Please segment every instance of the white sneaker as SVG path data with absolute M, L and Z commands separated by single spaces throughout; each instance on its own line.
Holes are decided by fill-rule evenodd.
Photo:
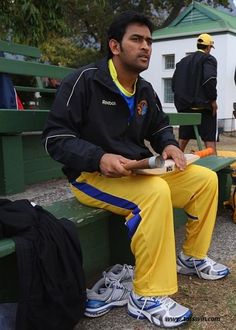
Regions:
M 217 263 L 208 257 L 206 257 L 202 259 L 197 259 L 190 256 L 186 256 L 183 252 L 180 252 L 177 259 L 177 272 L 181 274 L 190 275 L 194 275 L 194 274 L 198 275 L 199 278 L 210 280 L 217 280 L 223 278 L 229 274 L 230 273 L 229 269 L 225 266 L 219 263 Z
M 109 312 L 112 308 L 126 305 L 128 302 L 129 295 L 132 289 L 132 283 L 134 271 L 134 267 L 127 265 L 123 265 L 117 264 L 110 268 L 107 272 L 103 272 L 103 276 L 91 289 L 87 289 L 87 299 L 86 306 L 85 315 L 89 317 L 98 317 L 103 315 Z
M 134 267 L 130 265 L 124 264 L 125 265 L 117 264 L 115 265 L 106 271 L 103 272 L 103 277 L 105 277 L 109 279 L 111 281 L 118 281 L 122 284 L 130 291 L 131 291 L 133 287 L 134 271 Z
M 132 291 L 129 298 L 128 305 L 128 314 L 138 319 L 143 319 L 147 318 L 151 323 L 161 327 L 167 327 L 165 328 L 173 327 L 177 327 L 187 322 L 192 316 L 192 312 L 187 308 L 179 304 L 172 299 L 168 297 L 143 297 L 136 294 Z

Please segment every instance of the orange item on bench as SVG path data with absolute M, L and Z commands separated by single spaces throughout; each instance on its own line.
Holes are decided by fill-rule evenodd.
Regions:
M 199 156 L 201 158 L 206 157 L 210 155 L 213 155 L 214 153 L 214 149 L 209 147 L 209 148 L 204 149 L 199 151 L 194 152 L 194 154 Z

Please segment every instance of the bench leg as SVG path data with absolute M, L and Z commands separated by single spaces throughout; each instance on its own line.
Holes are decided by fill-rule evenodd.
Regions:
M 219 206 L 222 206 L 224 201 L 230 200 L 229 199 L 231 195 L 232 178 L 231 176 L 232 170 L 230 167 L 222 169 L 218 173 L 217 171 L 219 186 Z
M 21 136 L 2 136 L 0 139 L 0 195 L 8 195 L 23 191 L 25 187 L 23 155 L 22 140 Z
M 18 277 L 17 262 L 16 255 L 14 252 L 13 254 L 0 258 L 0 303 L 15 302 L 17 301 L 19 297 L 18 288 Z
M 194 132 L 196 137 L 197 143 L 199 150 L 202 150 L 203 148 L 200 136 L 198 130 L 197 126 L 195 125 L 192 127 L 194 128 Z

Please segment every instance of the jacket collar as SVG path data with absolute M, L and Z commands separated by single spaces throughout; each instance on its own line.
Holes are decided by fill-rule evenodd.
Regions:
M 117 87 L 113 81 L 111 76 L 110 73 L 108 65 L 108 60 L 107 58 L 103 58 L 103 59 L 96 61 L 95 64 L 96 65 L 98 69 L 95 74 L 94 79 L 98 81 L 104 85 L 109 88 L 113 91 L 117 93 L 120 93 Z M 141 76 L 138 76 L 137 83 L 137 90 L 140 83 L 143 80 L 139 77 Z

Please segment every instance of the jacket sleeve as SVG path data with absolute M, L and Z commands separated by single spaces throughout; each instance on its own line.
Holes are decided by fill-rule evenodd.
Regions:
M 175 70 L 171 81 L 171 86 L 173 94 L 175 91 L 176 77 L 176 68 Z
M 216 87 L 217 83 L 217 63 L 216 59 L 212 56 L 208 56 L 206 60 L 204 61 L 203 66 L 203 87 L 205 91 L 207 98 L 211 101 L 213 101 L 217 99 L 217 91 Z
M 154 93 L 156 109 L 153 109 L 152 124 L 151 135 L 150 133 L 149 140 L 152 147 L 157 153 L 161 154 L 165 147 L 169 145 L 174 145 L 178 147 L 179 147 L 179 145 L 175 138 L 173 131 L 173 127 L 170 124 L 168 115 L 163 112 L 161 103 L 158 97 L 154 91 Z
M 86 87 L 82 78 L 77 82 L 73 75 L 73 74 L 63 81 L 57 93 L 56 97 L 49 115 L 42 135 L 42 139 L 46 150 L 53 159 L 76 171 L 86 171 L 91 172 L 99 170 L 99 163 L 102 156 L 105 152 L 102 148 L 85 140 L 80 137 L 81 128 L 84 122 L 86 115 L 86 104 L 87 96 Z

